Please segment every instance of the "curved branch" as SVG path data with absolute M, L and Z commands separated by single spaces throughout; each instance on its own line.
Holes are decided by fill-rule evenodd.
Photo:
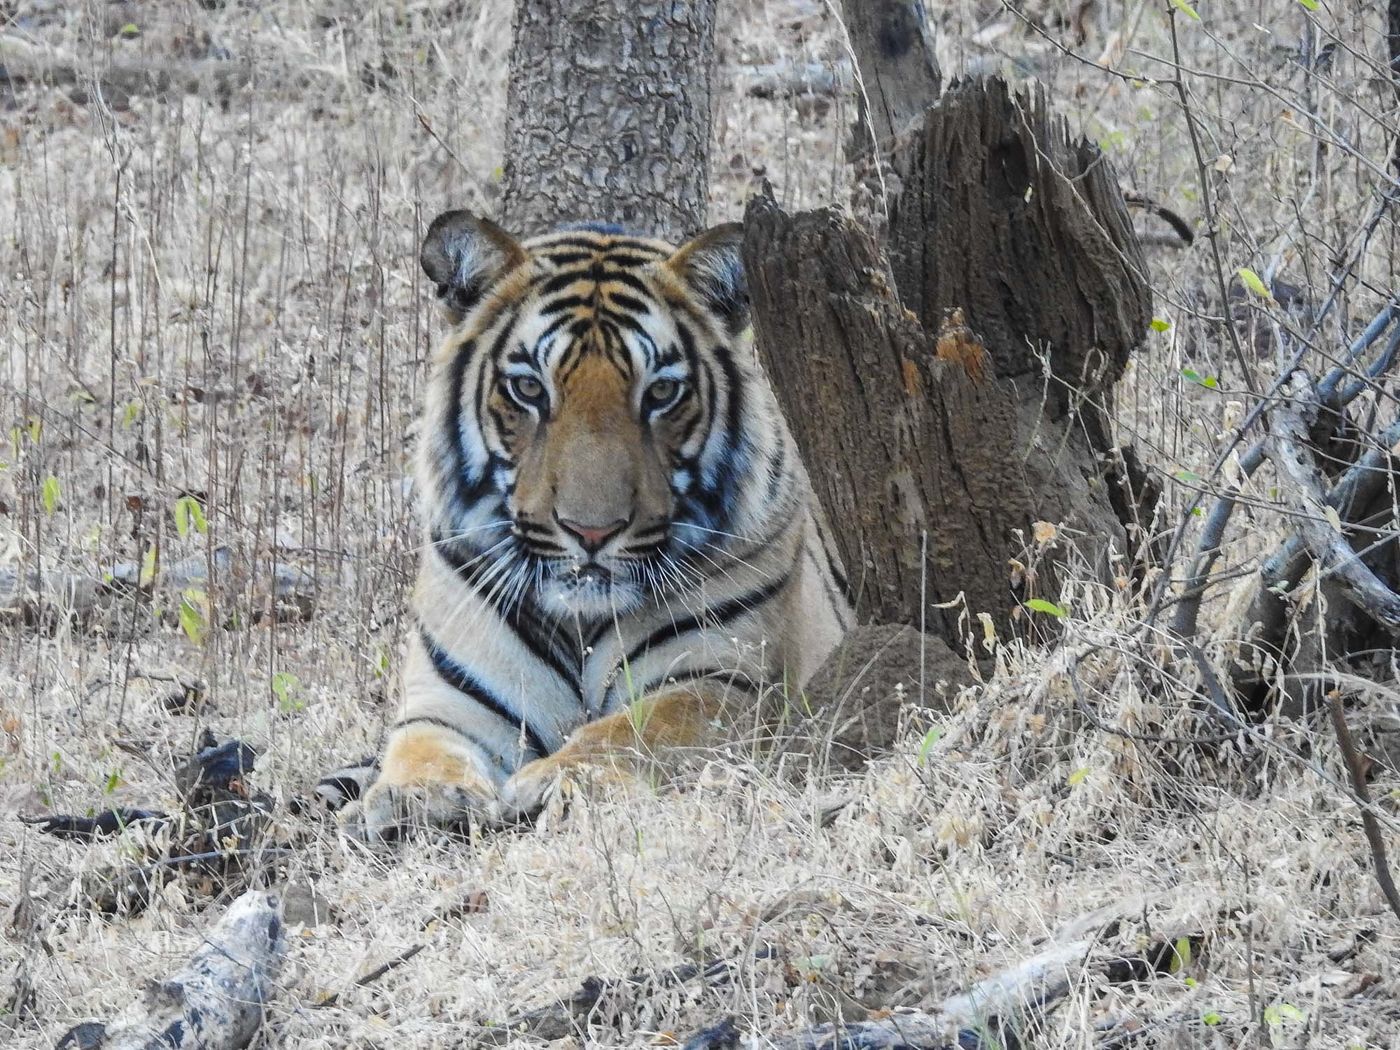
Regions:
M 1329 407 L 1340 408 L 1350 404 L 1354 400 L 1390 368 L 1400 347 L 1400 326 L 1397 326 L 1382 353 L 1367 370 L 1365 375 L 1356 379 L 1334 396 L 1335 405 L 1329 402 Z
M 1388 303 L 1372 320 L 1358 337 L 1348 347 L 1341 362 L 1327 373 L 1318 385 L 1317 393 L 1322 405 L 1335 410 L 1343 404 L 1338 398 L 1338 388 L 1342 381 L 1351 371 L 1351 366 L 1382 334 L 1400 312 L 1395 303 Z
M 1297 510 L 1301 535 L 1313 558 L 1337 580 L 1349 601 L 1391 633 L 1400 636 L 1400 598 L 1363 563 L 1340 530 L 1338 512 L 1327 503 L 1321 474 L 1308 441 L 1308 419 L 1315 418 L 1321 406 L 1318 393 L 1304 374 L 1295 372 L 1287 385 L 1294 399 L 1274 406 L 1269 412 L 1270 436 L 1270 457 L 1276 465 L 1281 493 Z
M 1210 582 L 1210 574 L 1219 556 L 1225 531 L 1244 486 L 1265 460 L 1265 443 L 1261 441 L 1252 446 L 1240 459 L 1241 476 L 1238 482 L 1216 502 L 1207 519 L 1197 546 L 1197 555 L 1172 622 L 1172 632 L 1182 638 L 1190 638 L 1195 636 L 1201 602 Z

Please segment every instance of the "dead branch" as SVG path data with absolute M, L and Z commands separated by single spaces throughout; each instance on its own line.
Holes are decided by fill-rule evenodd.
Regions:
M 1373 811 L 1361 758 L 1352 739 L 1345 719 L 1340 692 L 1333 689 L 1329 694 L 1329 709 L 1331 718 L 1359 806 L 1364 833 L 1370 847 L 1376 878 L 1392 911 L 1400 919 L 1400 896 L 1389 867 L 1384 838 Z
M 1354 365 L 1370 348 L 1400 314 L 1400 307 L 1390 302 L 1371 320 L 1363 331 L 1348 347 L 1341 360 L 1320 381 L 1317 388 L 1321 404 L 1335 411 L 1351 401 L 1364 389 L 1365 379 L 1374 380 L 1383 372 L 1393 358 L 1400 338 L 1399 328 L 1376 364 L 1372 365 L 1365 378 L 1358 378 L 1357 382 L 1345 388 L 1341 387 L 1342 381 L 1354 373 Z M 1351 395 L 1338 394 L 1343 388 Z
M 715 1050 L 744 1047 L 789 1050 L 949 1050 L 966 1045 L 1017 1045 L 1008 1041 L 1024 1022 L 1027 1014 L 1040 1012 L 1067 996 L 1076 981 L 1090 974 L 1111 983 L 1145 979 L 1170 970 L 1178 938 L 1157 943 L 1145 954 L 1132 958 L 1118 957 L 1089 962 L 1098 940 L 1097 936 L 1056 943 L 1033 956 L 976 983 L 966 991 L 947 998 L 931 1010 L 899 1010 L 879 1020 L 821 1025 L 780 1038 L 756 1034 L 745 1040 L 731 1022 L 723 1022 L 693 1035 L 684 1045 L 683 1050 Z M 964 1043 L 963 1034 L 977 1036 L 979 1032 L 994 1037 L 992 1041 Z
M 1295 510 L 1301 535 L 1315 561 L 1340 584 L 1343 594 L 1359 610 L 1393 634 L 1400 634 L 1400 598 L 1363 562 L 1342 533 L 1338 511 L 1328 505 L 1323 478 L 1309 441 L 1309 429 L 1321 407 L 1317 391 L 1306 375 L 1296 371 L 1286 388 L 1291 398 L 1274 406 L 1269 412 L 1270 432 L 1270 456 L 1277 468 L 1281 495 Z
M 410 947 L 353 982 L 354 987 L 365 987 L 375 982 L 393 970 L 409 962 L 423 950 L 425 945 L 417 944 Z M 331 1007 L 339 1002 L 341 993 L 335 991 L 313 1004 L 313 1008 L 319 1009 Z
M 157 1045 L 164 1050 L 238 1050 L 248 1045 L 262 1024 L 264 1012 L 282 964 L 286 948 L 279 898 L 273 893 L 250 891 L 238 898 L 206 935 L 184 968 L 168 980 L 155 982 L 114 1021 L 104 1029 L 99 1043 L 93 1044 L 94 1024 L 80 1025 L 87 1045 L 100 1045 L 103 1050 L 146 1050 Z M 57 1045 L 85 1045 L 70 1038 L 78 1029 L 73 1029 Z
M 1195 558 L 1183 586 L 1183 592 L 1172 621 L 1172 632 L 1181 638 L 1193 638 L 1197 631 L 1199 612 L 1230 521 L 1244 487 L 1266 459 L 1267 439 L 1255 443 L 1239 458 L 1239 478 L 1215 501 L 1202 529 Z M 1400 325 L 1376 360 L 1363 375 L 1343 387 L 1342 380 L 1355 373 L 1352 368 L 1400 314 L 1394 303 L 1386 305 L 1346 349 L 1340 362 L 1317 384 L 1320 406 L 1334 412 L 1340 411 L 1389 368 L 1400 348 Z M 1369 452 L 1344 473 L 1325 498 L 1328 505 L 1337 509 L 1344 523 L 1350 523 L 1351 508 L 1364 507 L 1388 473 L 1381 469 L 1388 458 L 1390 448 L 1400 437 L 1400 430 L 1392 426 L 1379 440 L 1380 447 Z M 1294 536 L 1266 562 L 1261 572 L 1261 599 L 1278 603 L 1278 590 L 1292 588 L 1307 567 L 1302 537 Z M 1277 617 L 1276 610 L 1254 609 L 1247 622 L 1273 622 Z

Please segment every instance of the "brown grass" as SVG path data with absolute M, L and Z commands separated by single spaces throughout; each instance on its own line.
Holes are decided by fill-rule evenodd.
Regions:
M 22 813 L 175 803 L 169 774 L 205 726 L 264 748 L 255 781 L 284 805 L 329 767 L 374 751 L 388 717 L 399 625 L 416 544 L 405 477 L 424 358 L 438 327 L 414 262 L 419 231 L 445 206 L 492 208 L 498 188 L 509 5 L 491 2 L 336 3 L 300 4 L 13 4 L 4 33 L 50 57 L 59 48 L 82 74 L 76 83 L 19 83 L 0 114 L 0 310 L 6 347 L 0 379 L 0 567 L 87 572 L 156 553 L 161 566 L 227 546 L 231 564 L 185 600 L 206 632 L 197 645 L 178 625 L 179 593 L 164 593 L 161 620 L 121 604 L 94 627 L 0 627 L 0 903 L 14 910 L 0 933 L 0 973 L 31 992 L 0 1018 L 5 1046 L 49 1046 L 73 1022 L 108 1015 L 189 952 L 208 922 L 209 886 L 177 879 L 138 917 L 106 918 L 67 902 L 76 879 L 131 854 L 130 838 L 89 847 L 42 837 L 12 819 Z M 548 1002 L 581 982 L 775 945 L 785 960 L 745 963 L 733 983 L 640 998 L 587 1042 L 655 1044 L 731 1013 L 761 1032 L 937 999 L 1018 958 L 1075 916 L 1125 901 L 1160 934 L 1203 933 L 1206 945 L 1182 971 L 1148 984 L 1103 988 L 1085 976 L 1036 1040 L 1039 1047 L 1093 1047 L 1096 1021 L 1137 1018 L 1169 1046 L 1400 1047 L 1397 925 L 1380 898 L 1334 744 L 1322 725 L 1268 723 L 1239 755 L 1148 745 L 1093 727 L 1077 708 L 1070 663 L 1101 725 L 1171 734 L 1200 730 L 1179 708 L 1188 688 L 1121 646 L 1139 611 L 1127 594 L 1079 581 L 1060 597 L 1073 622 L 1058 652 L 1000 648 L 997 673 L 940 723 L 861 775 L 803 784 L 747 754 L 720 755 L 686 788 L 578 798 L 531 833 L 495 835 L 472 846 L 424 836 L 386 853 L 361 849 L 316 816 L 281 818 L 300 844 L 286 876 L 330 907 L 322 922 L 297 929 L 264 1046 L 460 1046 L 463 1026 Z M 1336 46 L 1327 69 L 1311 76 L 1293 57 L 1308 14 L 1295 0 L 1200 5 L 1200 23 L 1177 15 L 1192 109 L 1208 148 L 1227 266 L 1279 272 L 1323 295 L 1336 259 L 1355 249 L 1398 121 L 1384 81 L 1382 4 L 1323 2 L 1314 22 Z M 1089 9 L 1082 42 L 1054 5 L 960 1 L 937 12 L 944 70 L 1035 72 L 1075 128 L 1101 143 L 1128 185 L 1198 220 L 1202 195 L 1176 95 L 1168 86 L 1110 77 L 1063 53 L 1062 46 L 1144 78 L 1171 76 L 1164 5 L 1108 0 Z M 1190 250 L 1151 249 L 1159 316 L 1167 320 L 1120 389 L 1121 422 L 1181 507 L 1243 397 L 1244 378 L 1209 315 L 1216 273 L 1204 239 Z M 844 198 L 847 98 L 761 101 L 726 90 L 715 129 L 713 219 L 734 218 L 760 172 L 791 208 Z M 821 2 L 731 0 L 721 21 L 721 82 L 731 88 L 751 64 L 845 61 L 841 27 Z M 98 87 L 111 64 L 175 59 L 245 64 L 251 85 L 152 99 Z M 1392 215 L 1380 225 L 1321 340 L 1335 346 L 1393 285 L 1400 234 Z M 263 617 L 273 559 L 314 574 L 316 614 L 306 623 Z M 205 680 L 208 698 L 197 714 L 170 714 L 146 674 L 172 668 Z M 1233 569 L 1276 536 L 1282 522 L 1262 476 Z M 1371 788 L 1395 844 L 1400 777 L 1382 764 Z M 1391 687 L 1364 692 L 1353 716 L 1377 725 L 1398 712 Z M 175 503 L 197 495 L 209 529 L 177 534 Z M 416 943 L 425 950 L 365 989 L 350 982 Z M 432 920 L 471 891 L 485 891 L 484 911 Z M 1214 391 L 1183 380 L 1182 368 L 1219 378 Z M 828 827 L 821 816 L 833 795 L 850 800 Z M 1269 354 L 1247 358 L 1261 377 L 1274 367 Z

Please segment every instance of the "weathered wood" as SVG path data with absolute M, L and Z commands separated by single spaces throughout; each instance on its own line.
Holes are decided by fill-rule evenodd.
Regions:
M 921 0 L 844 0 L 843 18 L 860 74 L 859 97 L 860 117 L 854 140 L 858 151 L 868 150 L 873 144 L 886 149 L 898 136 L 914 127 L 939 95 L 941 77 Z
M 788 216 L 770 199 L 758 199 L 747 209 L 744 254 L 759 352 L 812 478 L 814 490 L 830 523 L 861 619 L 921 625 L 963 648 L 969 634 L 982 635 L 975 620 L 958 627 L 962 608 L 936 608 L 963 595 L 968 611 L 990 613 L 1002 631 L 1009 630 L 1014 608 L 1029 596 L 1053 593 L 1053 581 L 1029 571 L 1025 553 L 1035 520 L 1066 523 L 1091 545 L 1123 544 L 1123 532 L 1092 459 L 1072 430 L 1049 425 L 1014 383 L 992 379 L 976 383 L 964 368 L 935 358 L 935 340 L 897 298 L 887 269 L 871 237 L 835 209 Z
M 704 227 L 708 192 L 708 158 L 715 0 L 606 0 L 585 4 L 562 4 L 555 0 L 520 0 L 515 6 L 515 37 L 511 56 L 505 147 L 504 223 L 514 234 L 535 234 L 572 220 L 614 222 L 636 232 L 680 240 Z
M 927 1009 L 899 1009 L 878 1020 L 824 1024 L 777 1038 L 762 1033 L 744 1038 L 730 1020 L 703 1030 L 684 1042 L 682 1050 L 729 1050 L 769 1048 L 773 1050 L 956 1050 L 960 1047 L 1020 1046 L 1015 1034 L 1024 1031 L 1028 1016 L 1044 1010 L 1067 996 L 1076 981 L 1093 979 L 1117 982 L 1145 980 L 1170 970 L 1176 944 L 1195 937 L 1155 941 L 1147 950 L 1130 957 L 1094 957 L 1098 939 L 1056 940 L 1036 954 L 987 978 Z
M 1296 374 L 1286 389 L 1292 400 L 1278 404 L 1270 412 L 1270 456 L 1277 469 L 1277 477 L 1283 500 L 1295 509 L 1296 526 L 1315 562 L 1334 579 L 1349 602 L 1392 635 L 1400 635 L 1400 596 L 1365 563 L 1342 533 L 1340 515 L 1327 502 L 1325 483 L 1309 438 L 1310 425 L 1319 411 L 1316 389 L 1302 372 Z
M 999 78 L 955 84 L 925 115 L 921 138 L 902 151 L 903 188 L 891 210 L 887 248 L 900 299 L 932 332 L 947 310 L 960 307 L 993 356 L 997 376 L 1041 385 L 1047 359 L 1052 377 L 1046 392 L 1050 418 L 1107 398 L 1152 318 L 1146 264 L 1111 165 L 1092 143 L 1071 140 L 1064 120 L 1052 114 L 1042 90 L 1013 94 Z M 1105 432 L 1100 449 L 1109 447 Z
M 61 1039 L 58 1046 L 95 1045 L 107 1050 L 236 1050 L 247 1046 L 262 1024 L 265 1007 L 274 989 L 286 949 L 279 897 L 268 892 L 251 891 L 239 897 L 209 931 L 184 967 L 168 980 L 154 983 L 109 1026 L 96 1044 L 92 1042 L 96 1026 L 91 1023 L 79 1026 Z

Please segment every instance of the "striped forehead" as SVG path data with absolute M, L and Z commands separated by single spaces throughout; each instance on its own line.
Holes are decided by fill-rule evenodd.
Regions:
M 527 361 L 542 372 L 556 369 L 583 354 L 596 353 L 612 357 L 621 370 L 664 368 L 679 361 L 677 329 L 671 309 L 645 271 L 668 258 L 674 250 L 663 242 L 583 231 L 553 234 L 526 243 L 537 267 L 526 296 L 527 305 L 518 318 L 508 357 L 517 362 Z

